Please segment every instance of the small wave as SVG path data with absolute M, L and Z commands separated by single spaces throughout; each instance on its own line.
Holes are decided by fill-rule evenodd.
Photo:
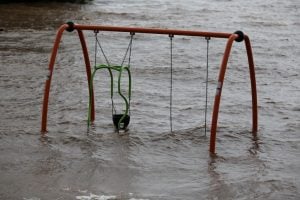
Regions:
M 111 196 L 113 195 L 108 196 L 104 195 L 99 195 L 91 194 L 87 196 L 76 196 L 76 199 L 81 200 L 112 200 L 118 198 L 115 196 Z
M 79 200 L 114 200 L 125 199 L 122 197 L 118 197 L 114 195 L 99 195 L 91 194 L 87 196 L 76 196 L 76 199 Z M 149 200 L 147 199 L 142 199 L 138 198 L 140 199 L 134 198 L 128 198 L 128 200 Z M 132 195 L 132 193 L 128 194 L 131 195 Z

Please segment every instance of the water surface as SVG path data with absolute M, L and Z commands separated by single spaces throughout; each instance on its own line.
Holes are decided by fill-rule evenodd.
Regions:
M 281 1 L 276 0 L 244 2 L 236 1 L 157 0 L 151 1 L 103 1 L 97 0 L 84 5 L 48 3 L 0 4 L 0 68 L 0 149 L 0 199 L 167 199 L 300 199 L 300 164 L 299 153 L 300 109 L 299 102 L 300 96 L 299 67 L 300 43 L 299 2 L 295 0 Z M 206 40 L 202 38 L 175 36 L 173 54 L 173 133 L 170 133 L 169 118 L 170 64 L 170 41 L 168 36 L 136 34 L 133 45 L 131 72 L 133 76 L 133 94 L 131 102 L 131 121 L 128 133 L 121 135 L 115 134 L 111 119 L 111 106 L 108 73 L 98 72 L 95 79 L 96 111 L 96 122 L 88 132 L 86 127 L 88 99 L 88 94 L 84 63 L 76 33 L 65 33 L 59 51 L 53 77 L 50 100 L 47 137 L 40 138 L 40 128 L 42 97 L 47 73 L 48 61 L 57 27 L 69 20 L 85 24 L 100 24 L 230 32 L 241 30 L 248 34 L 252 42 L 256 67 L 259 104 L 259 130 L 257 138 L 251 134 L 251 97 L 246 53 L 242 43 L 234 43 L 224 84 L 217 137 L 217 157 L 211 157 L 208 152 L 209 134 L 205 137 L 204 126 L 206 57 Z M 210 121 L 219 68 L 226 41 L 221 39 L 211 39 L 209 51 L 208 125 Z M 111 63 L 120 64 L 129 41 L 129 33 L 98 33 L 105 52 Z M 94 63 L 94 32 L 85 32 L 92 63 Z M 106 62 L 98 52 L 97 63 Z M 123 110 L 117 98 L 118 109 Z

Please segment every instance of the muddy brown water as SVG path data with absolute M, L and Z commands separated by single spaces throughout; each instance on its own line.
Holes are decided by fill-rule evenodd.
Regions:
M 38 3 L 0 4 L 0 150 L 0 199 L 22 199 L 26 200 L 53 199 L 186 199 L 300 199 L 300 138 L 300 83 L 299 79 L 300 49 L 300 3 L 296 0 L 279 1 L 275 0 L 243 2 L 235 0 L 229 1 L 164 0 L 144 1 L 106 1 L 96 0 L 84 5 L 65 3 Z M 205 137 L 204 128 L 206 42 L 204 38 L 174 36 L 173 92 L 173 133 L 170 133 L 169 117 L 170 67 L 170 42 L 168 36 L 136 34 L 133 43 L 131 72 L 133 77 L 131 108 L 131 120 L 128 133 L 121 135 L 115 133 L 111 118 L 111 106 L 108 73 L 98 71 L 95 79 L 96 111 L 96 123 L 87 131 L 88 92 L 83 59 L 76 33 L 64 33 L 53 76 L 50 99 L 47 137 L 40 138 L 41 105 L 49 58 L 57 28 L 63 23 L 70 20 L 79 23 L 168 28 L 229 32 L 241 30 L 248 34 L 252 42 L 256 67 L 259 108 L 259 130 L 257 139 L 251 135 L 251 97 L 246 55 L 243 44 L 235 43 L 226 74 L 222 98 L 217 139 L 217 157 L 211 157 L 208 152 L 209 134 Z M 210 121 L 219 67 L 226 41 L 221 39 L 211 39 L 209 53 L 208 125 Z M 125 33 L 107 33 L 98 33 L 105 52 L 111 63 L 120 64 L 129 41 L 129 35 Z M 92 63 L 94 63 L 94 32 L 85 32 Z M 106 61 L 98 51 L 97 64 Z M 118 109 L 122 110 L 121 100 L 115 99 Z

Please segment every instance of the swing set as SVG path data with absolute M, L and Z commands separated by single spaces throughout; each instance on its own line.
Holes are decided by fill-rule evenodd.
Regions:
M 239 42 L 245 41 L 245 45 L 247 54 L 250 76 L 252 100 L 252 130 L 253 134 L 256 134 L 258 129 L 258 121 L 257 98 L 255 71 L 251 44 L 248 36 L 241 31 L 237 31 L 233 33 L 211 32 L 196 31 L 150 28 L 126 27 L 91 25 L 86 25 L 76 24 L 72 22 L 67 22 L 58 29 L 51 56 L 48 69 L 49 71 L 45 85 L 43 104 L 42 110 L 41 131 L 42 136 L 47 133 L 47 118 L 51 81 L 56 57 L 61 39 L 64 31 L 71 32 L 75 30 L 77 31 L 81 44 L 86 70 L 87 79 L 89 88 L 88 127 L 95 119 L 95 105 L 93 83 L 95 75 L 98 70 L 108 70 L 110 77 L 110 93 L 112 104 L 112 117 L 113 123 L 117 131 L 126 129 L 129 124 L 130 120 L 131 82 L 131 76 L 130 69 L 133 38 L 136 33 L 168 35 L 170 39 L 170 92 L 170 130 L 173 131 L 172 126 L 172 109 L 173 61 L 173 37 L 176 35 L 201 37 L 205 38 L 207 42 L 206 79 L 205 114 L 205 134 L 206 132 L 208 81 L 208 56 L 209 42 L 211 38 L 220 38 L 227 39 L 227 43 L 224 52 L 220 68 L 213 109 L 210 133 L 210 144 L 209 151 L 213 154 L 215 154 L 215 148 L 218 118 L 222 89 L 222 88 L 228 61 L 233 43 L 234 41 Z M 112 65 L 109 61 L 102 47 L 101 42 L 98 36 L 99 31 L 120 32 L 126 32 L 130 33 L 130 40 L 122 61 L 120 65 Z M 95 51 L 94 70 L 92 71 L 88 52 L 83 31 L 94 31 L 95 35 Z M 125 104 L 125 109 L 123 113 L 117 113 L 114 103 L 114 72 L 118 73 L 117 92 Z M 124 72 L 127 72 L 128 78 L 128 89 L 126 94 L 123 92 L 121 83 Z M 97 57 L 98 48 L 99 48 L 107 64 L 97 64 Z M 126 59 L 128 59 L 126 66 L 125 63 Z

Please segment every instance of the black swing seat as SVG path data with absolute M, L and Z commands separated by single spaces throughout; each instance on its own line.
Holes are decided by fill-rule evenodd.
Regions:
M 114 126 L 119 130 L 125 130 L 129 124 L 130 120 L 130 116 L 129 115 L 125 115 L 124 119 L 122 121 L 121 119 L 123 116 L 123 114 L 113 114 L 112 118 L 113 120 Z M 119 125 L 119 121 L 120 123 L 120 128 Z

